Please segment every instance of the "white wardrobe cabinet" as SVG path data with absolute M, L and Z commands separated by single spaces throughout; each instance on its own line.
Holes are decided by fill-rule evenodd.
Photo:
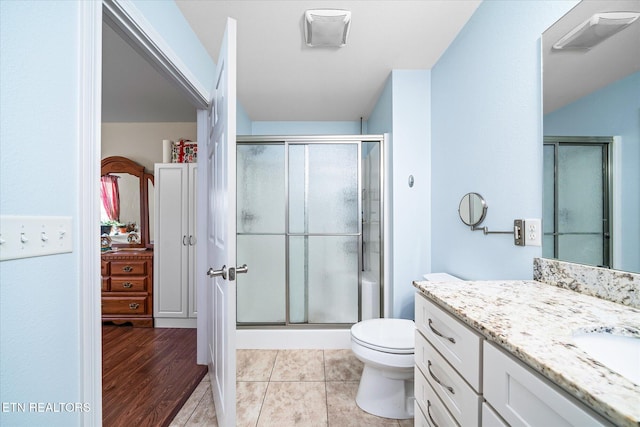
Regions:
M 154 265 L 154 323 L 156 327 L 176 327 L 195 328 L 197 315 L 195 274 L 196 268 L 196 197 L 197 163 L 163 163 L 155 165 L 154 204 L 155 208 L 154 243 L 155 260 Z

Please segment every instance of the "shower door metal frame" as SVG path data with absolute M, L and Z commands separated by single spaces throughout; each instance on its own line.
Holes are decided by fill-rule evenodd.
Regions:
M 557 161 L 560 146 L 601 146 L 603 158 L 602 164 L 603 192 L 603 210 L 602 214 L 603 224 L 603 231 L 597 235 L 603 235 L 603 264 L 598 267 L 611 268 L 613 260 L 613 246 L 611 241 L 613 228 L 612 219 L 612 208 L 613 206 L 611 197 L 612 193 L 612 146 L 614 141 L 613 137 L 557 136 L 544 136 L 543 145 L 554 147 L 554 161 L 553 170 L 554 180 L 553 189 L 554 193 L 553 202 L 553 217 L 554 225 L 553 232 L 544 234 L 553 236 L 553 254 L 554 258 L 558 258 L 559 242 L 558 236 L 572 234 L 597 234 L 595 233 L 580 233 L 574 232 L 562 233 L 558 232 L 559 225 L 558 214 L 558 178 Z
M 248 323 L 236 324 L 238 329 L 255 329 L 259 328 L 272 329 L 322 329 L 349 328 L 352 323 L 291 323 L 289 299 L 290 295 L 289 248 L 289 237 L 334 236 L 358 236 L 358 322 L 362 316 L 362 254 L 363 228 L 362 220 L 363 216 L 362 207 L 362 142 L 378 142 L 380 149 L 379 169 L 380 173 L 380 204 L 379 208 L 380 222 L 379 226 L 380 240 L 380 285 L 379 289 L 380 313 L 383 313 L 385 284 L 384 279 L 385 266 L 384 261 L 384 182 L 385 178 L 384 161 L 384 135 L 322 135 L 300 136 L 263 136 L 253 135 L 249 136 L 237 135 L 237 145 L 254 145 L 258 144 L 279 145 L 284 146 L 285 178 L 285 267 L 285 323 Z M 290 233 L 289 226 L 289 145 L 314 145 L 316 144 L 357 144 L 357 187 L 358 201 L 357 206 L 358 212 L 356 233 Z M 281 233 L 258 233 L 265 235 L 281 235 Z M 305 173 L 309 172 L 307 165 L 305 165 Z M 254 233 L 239 233 L 235 235 L 245 234 L 250 235 Z M 305 153 L 305 162 L 308 162 L 308 157 Z M 306 307 L 304 313 L 309 313 Z

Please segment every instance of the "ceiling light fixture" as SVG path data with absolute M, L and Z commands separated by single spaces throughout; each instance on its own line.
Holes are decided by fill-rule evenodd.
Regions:
M 351 11 L 332 9 L 316 9 L 306 11 L 304 17 L 304 27 L 305 41 L 307 46 L 314 47 L 320 46 L 325 47 L 340 47 L 345 46 L 349 32 L 351 19 Z
M 606 12 L 595 14 L 587 20 L 576 27 L 569 32 L 553 45 L 553 49 L 557 50 L 568 49 L 577 49 L 586 50 L 590 49 L 607 38 L 620 31 L 628 26 L 638 19 L 640 13 L 636 12 Z

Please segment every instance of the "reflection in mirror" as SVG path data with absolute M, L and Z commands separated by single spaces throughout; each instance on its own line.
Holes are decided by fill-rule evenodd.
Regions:
M 461 200 L 458 211 L 461 219 L 466 225 L 473 227 L 479 225 L 485 218 L 487 209 L 487 205 L 483 197 L 477 193 L 466 193 Z
M 108 243 L 106 247 L 146 247 L 149 241 L 148 228 L 149 213 L 147 188 L 149 183 L 153 184 L 153 175 L 144 172 L 144 167 L 124 157 L 114 156 L 103 159 L 101 163 L 102 176 L 100 181 L 101 189 L 100 193 L 101 199 L 101 235 L 106 235 L 104 241 Z
M 637 114 L 640 109 L 640 19 L 589 49 L 553 49 L 552 45 L 574 28 L 591 18 L 594 14 L 606 12 L 640 12 L 640 1 L 618 0 L 602 1 L 592 0 L 581 2 L 552 26 L 544 32 L 542 40 L 543 58 L 543 124 L 546 143 L 544 154 L 544 229 L 543 256 L 593 265 L 610 266 L 615 269 L 640 273 L 640 154 L 640 121 Z M 597 147 L 603 140 L 608 141 L 604 150 Z M 586 164 L 592 164 L 593 174 L 589 174 Z M 597 177 L 605 175 L 602 179 L 586 179 L 585 176 Z M 590 220 L 583 221 L 588 211 Z

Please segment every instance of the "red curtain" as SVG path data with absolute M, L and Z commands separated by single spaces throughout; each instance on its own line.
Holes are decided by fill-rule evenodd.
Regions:
M 101 199 L 105 210 L 109 219 L 115 221 L 119 221 L 120 212 L 119 199 L 118 176 L 112 175 L 105 175 L 101 177 Z

